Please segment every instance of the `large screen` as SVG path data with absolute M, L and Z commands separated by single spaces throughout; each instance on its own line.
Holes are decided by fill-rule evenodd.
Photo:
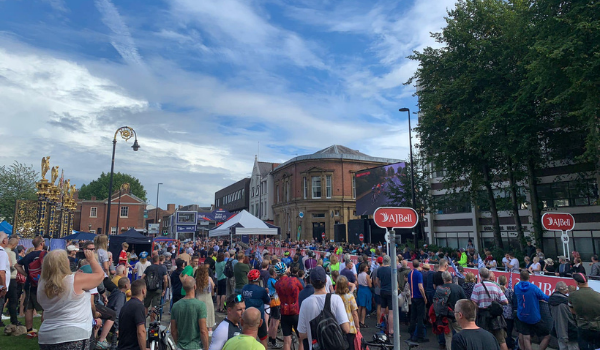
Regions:
M 400 176 L 402 176 L 406 165 L 405 161 L 384 166 L 364 170 L 360 171 L 355 174 L 356 192 L 356 207 L 357 215 L 372 215 L 377 208 L 392 205 L 389 201 L 388 192 L 392 181 L 396 186 L 401 186 Z

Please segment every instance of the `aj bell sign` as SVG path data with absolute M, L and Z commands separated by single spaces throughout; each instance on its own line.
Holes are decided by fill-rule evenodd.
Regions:
M 416 212 L 413 208 L 395 207 L 380 207 L 373 213 L 373 218 L 376 225 L 382 228 L 412 228 L 416 226 L 418 222 L 418 217 Z
M 575 221 L 573 216 L 568 213 L 545 213 L 542 218 L 542 224 L 544 229 L 552 231 L 572 231 L 575 225 Z

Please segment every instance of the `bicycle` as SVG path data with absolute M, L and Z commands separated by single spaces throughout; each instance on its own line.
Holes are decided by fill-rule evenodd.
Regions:
M 166 326 L 161 324 L 162 314 L 162 309 L 165 304 L 160 304 L 149 310 L 148 316 L 152 315 L 152 314 L 156 315 L 155 320 L 150 322 L 147 331 L 148 335 L 147 339 L 149 346 L 150 350 L 176 350 L 176 347 L 170 335 L 170 324 Z

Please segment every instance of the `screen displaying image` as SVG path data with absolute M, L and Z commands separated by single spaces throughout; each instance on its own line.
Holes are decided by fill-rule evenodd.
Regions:
M 388 194 L 392 183 L 397 187 L 401 185 L 400 177 L 405 175 L 406 162 L 402 162 L 360 171 L 355 174 L 356 192 L 356 209 L 357 215 L 372 215 L 378 207 L 393 206 L 390 202 Z
M 178 212 L 177 215 L 177 224 L 196 224 L 196 212 Z

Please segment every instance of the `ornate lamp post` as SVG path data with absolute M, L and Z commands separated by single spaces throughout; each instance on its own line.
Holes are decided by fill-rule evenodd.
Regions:
M 138 151 L 140 147 L 138 143 L 137 136 L 136 132 L 131 127 L 125 126 L 119 128 L 115 133 L 113 140 L 113 145 L 111 165 L 110 179 L 109 184 L 109 189 L 106 218 L 105 233 L 110 235 L 110 226 L 111 204 L 112 192 L 114 169 L 114 163 L 116 147 L 117 139 L 117 135 L 121 135 L 119 136 L 126 141 L 135 136 L 135 140 L 132 148 L 134 151 Z
M 408 113 L 409 135 L 409 144 L 411 172 L 411 194 L 412 208 L 417 211 L 416 205 L 416 201 L 414 181 L 414 164 L 413 159 L 412 142 L 411 129 L 410 112 L 409 108 L 400 108 L 399 111 Z M 415 249 L 418 249 L 418 232 L 415 233 Z
M 50 195 L 50 190 L 51 186 L 50 182 L 46 178 L 46 173 L 50 170 L 50 166 L 49 162 L 50 156 L 42 157 L 41 168 L 41 172 L 42 178 L 36 185 L 37 189 L 38 201 L 36 228 L 38 234 L 43 236 L 47 234 L 47 207 L 48 199 Z

